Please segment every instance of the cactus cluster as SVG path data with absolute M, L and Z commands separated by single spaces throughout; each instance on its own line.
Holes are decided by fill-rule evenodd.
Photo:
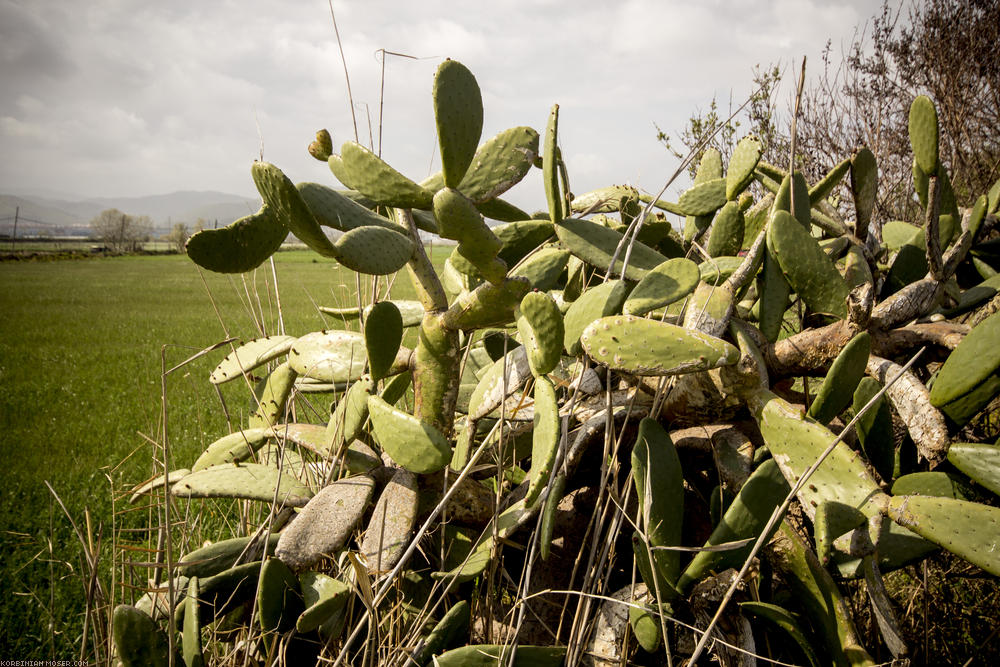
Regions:
M 922 224 L 871 234 L 877 164 L 864 147 L 815 184 L 761 161 L 762 143 L 751 136 L 740 141 L 725 169 L 718 151 L 705 151 L 693 186 L 673 202 L 652 199 L 625 185 L 573 196 L 558 143 L 558 105 L 543 136 L 527 127 L 513 127 L 480 145 L 484 111 L 479 84 L 465 66 L 448 59 L 436 71 L 433 98 L 442 171 L 418 184 L 358 143 L 346 142 L 336 154 L 325 130 L 309 148 L 348 190 L 290 182 L 275 166 L 259 162 L 251 170 L 263 200 L 262 210 L 223 229 L 199 232 L 187 244 L 190 259 L 211 271 L 244 272 L 262 263 L 290 232 L 315 252 L 361 274 L 383 275 L 406 269 L 419 301 L 383 301 L 352 309 L 327 309 L 344 320 L 360 316 L 364 331 L 333 330 L 258 339 L 233 348 L 209 377 L 213 384 L 262 376 L 247 426 L 216 440 L 192 466 L 145 485 L 135 496 L 168 488 L 171 499 L 232 498 L 260 503 L 272 511 L 257 533 L 192 550 L 171 566 L 174 608 L 165 612 L 147 600 L 115 610 L 117 654 L 124 664 L 164 664 L 173 645 L 186 665 L 205 664 L 202 628 L 244 627 L 241 649 L 264 659 L 315 660 L 378 650 L 386 663 L 555 665 L 582 657 L 617 661 L 630 651 L 628 622 L 643 651 L 677 650 L 675 616 L 698 616 L 698 601 L 754 554 L 767 558 L 800 599 L 812 631 L 766 592 L 727 611 L 734 620 L 752 614 L 792 637 L 812 665 L 827 654 L 838 664 L 870 664 L 834 578 L 866 577 L 876 590 L 878 573 L 913 561 L 940 547 L 1000 576 L 1000 511 L 988 494 L 1000 493 L 998 444 L 951 444 L 971 421 L 996 438 L 997 420 L 980 416 L 1000 393 L 1000 316 L 977 302 L 970 267 L 1000 269 L 993 254 L 971 254 L 996 227 L 1000 183 L 971 210 L 956 208 L 939 154 L 935 107 L 926 97 L 915 100 L 910 117 L 915 191 L 928 211 Z M 530 577 L 565 545 L 584 538 L 588 513 L 579 512 L 567 533 L 564 505 L 584 498 L 588 489 L 616 501 L 596 507 L 613 518 L 591 524 L 596 565 L 609 582 L 645 584 L 599 604 L 573 599 L 579 615 L 570 631 L 512 648 L 472 620 L 494 615 L 458 599 L 507 567 L 504 584 L 529 612 Z M 549 210 L 531 217 L 498 197 L 540 166 Z M 293 406 L 308 391 L 334 396 L 326 424 L 295 423 Z M 457 242 L 440 271 L 425 253 L 418 229 Z M 779 514 L 791 490 L 813 534 L 810 541 Z M 924 344 L 933 348 L 919 374 L 895 364 Z M 843 183 L 852 196 L 854 219 L 827 201 Z M 974 323 L 964 325 L 937 318 L 965 300 Z M 407 640 L 390 647 L 358 637 L 365 627 Z M 786 379 L 821 376 L 803 394 Z M 610 549 L 626 526 L 631 549 Z M 685 217 L 683 233 L 673 230 L 666 213 Z M 413 328 L 414 349 L 401 346 L 406 328 Z M 580 634 L 590 618 L 599 619 L 592 636 Z M 621 613 L 621 600 L 637 600 L 629 614 Z M 894 437 L 893 421 L 909 435 Z M 516 634 L 524 620 L 503 627 Z

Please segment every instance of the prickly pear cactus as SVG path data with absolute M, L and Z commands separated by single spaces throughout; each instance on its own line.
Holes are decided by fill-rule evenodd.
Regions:
M 995 314 L 999 184 L 967 211 L 955 203 L 932 100 L 920 97 L 909 112 L 915 183 L 925 220 L 881 221 L 875 203 L 879 173 L 874 153 L 863 147 L 839 160 L 817 184 L 761 161 L 765 146 L 754 136 L 739 141 L 727 166 L 718 150 L 705 150 L 693 185 L 674 202 L 649 199 L 634 187 L 610 184 L 574 198 L 559 138 L 559 105 L 553 107 L 544 133 L 514 126 L 481 144 L 484 90 L 464 64 L 447 59 L 436 72 L 432 93 L 441 171 L 417 183 L 355 141 L 335 152 L 329 132 L 320 131 L 309 148 L 347 190 L 316 183 L 293 184 L 275 165 L 256 162 L 251 173 L 263 200 L 260 211 L 225 228 L 198 233 L 187 243 L 190 259 L 212 272 L 247 272 L 262 264 L 291 233 L 321 257 L 358 273 L 411 284 L 416 297 L 321 309 L 344 328 L 261 337 L 229 347 L 208 381 L 234 391 L 256 384 L 247 415 L 229 409 L 231 432 L 215 434 L 202 456 L 136 487 L 132 500 L 166 498 L 189 519 L 172 530 L 175 559 L 166 563 L 174 609 L 157 592 L 141 604 L 157 616 L 126 605 L 115 610 L 113 634 L 123 664 L 167 662 L 171 628 L 183 628 L 183 658 L 192 665 L 223 654 L 290 664 L 376 662 L 380 664 L 621 664 L 642 649 L 697 663 L 676 617 L 705 627 L 730 588 L 752 588 L 755 599 L 724 608 L 714 651 L 725 664 L 726 644 L 748 646 L 761 631 L 745 614 L 765 619 L 796 642 L 778 650 L 781 660 L 873 665 L 835 579 L 865 577 L 882 627 L 892 629 L 891 609 L 879 596 L 881 574 L 944 549 L 997 576 L 998 400 L 1000 393 L 1000 314 Z M 534 218 L 498 198 L 538 167 L 546 198 Z M 195 527 L 210 514 L 239 533 L 203 543 Z M 446 261 L 427 255 L 423 233 L 456 242 Z M 800 525 L 782 519 L 791 506 Z

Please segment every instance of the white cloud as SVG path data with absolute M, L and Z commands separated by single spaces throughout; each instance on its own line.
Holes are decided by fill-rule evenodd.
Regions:
M 355 137 L 342 66 L 326 0 L 292 3 L 252 0 L 211 3 L 189 0 L 140 5 L 124 0 L 94 0 L 81 4 L 34 0 L 30 3 L 0 2 L 0 82 L 7 93 L 0 101 L 0 189 L 59 185 L 96 196 L 149 194 L 180 189 L 216 189 L 242 193 L 253 191 L 247 172 L 263 137 L 264 154 L 296 180 L 332 180 L 325 168 L 304 151 L 317 128 L 328 127 L 338 143 Z M 515 124 L 543 128 L 552 103 L 560 103 L 563 140 L 576 191 L 623 181 L 656 190 L 677 164 L 655 140 L 654 122 L 669 131 L 679 130 L 695 107 L 747 95 L 754 63 L 798 63 L 804 53 L 815 59 L 828 38 L 838 45 L 873 8 L 864 0 L 836 3 L 819 0 L 712 0 L 700 3 L 654 0 L 558 2 L 554 0 L 496 0 L 486 3 L 371 1 L 363 3 L 334 2 L 363 142 L 378 132 L 381 95 L 383 153 L 394 166 L 418 179 L 438 167 L 429 87 L 441 57 L 461 59 L 476 74 L 485 98 L 487 136 Z M 512 198 L 526 209 L 540 208 L 541 188 L 533 182 Z M 379 48 L 409 54 L 422 59 L 388 58 L 382 92 Z

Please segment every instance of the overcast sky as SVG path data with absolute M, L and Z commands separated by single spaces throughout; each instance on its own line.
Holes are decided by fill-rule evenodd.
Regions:
M 162 0 L 157 2 L 120 0 L 0 0 L 0 192 L 48 191 L 85 197 L 161 194 L 179 190 L 216 190 L 251 195 L 250 164 L 261 152 L 296 181 L 335 182 L 327 167 L 308 156 L 305 149 L 318 128 L 329 128 L 336 148 L 355 137 L 343 71 L 327 0 Z M 535 0 L 443 1 L 335 0 L 334 7 L 350 76 L 362 142 L 369 143 L 369 116 L 377 142 L 381 69 L 379 48 L 419 57 L 419 61 L 389 56 L 385 65 L 382 154 L 395 167 L 417 181 L 438 169 L 430 92 L 434 70 L 446 56 L 461 61 L 476 75 L 485 99 L 484 139 L 510 126 L 527 125 L 543 130 L 552 103 L 560 103 L 560 141 L 576 194 L 621 181 L 657 192 L 678 162 L 656 141 L 655 124 L 676 134 L 695 108 L 705 108 L 714 95 L 727 107 L 730 96 L 740 102 L 750 91 L 754 64 L 780 63 L 789 82 L 803 55 L 818 72 L 822 48 L 829 38 L 837 48 L 878 9 L 874 0 L 635 0 L 618 2 Z M 537 171 L 511 200 L 530 210 L 545 208 Z

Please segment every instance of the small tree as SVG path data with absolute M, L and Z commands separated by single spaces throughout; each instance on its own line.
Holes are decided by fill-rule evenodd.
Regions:
M 178 252 L 183 252 L 186 243 L 191 233 L 186 223 L 180 222 L 174 224 L 172 230 L 163 239 L 172 244 L 173 248 Z
M 108 249 L 114 252 L 135 252 L 141 249 L 141 244 L 149 239 L 152 229 L 152 222 L 149 216 L 134 216 L 126 214 L 117 209 L 105 209 L 89 223 L 95 237 L 100 239 Z

